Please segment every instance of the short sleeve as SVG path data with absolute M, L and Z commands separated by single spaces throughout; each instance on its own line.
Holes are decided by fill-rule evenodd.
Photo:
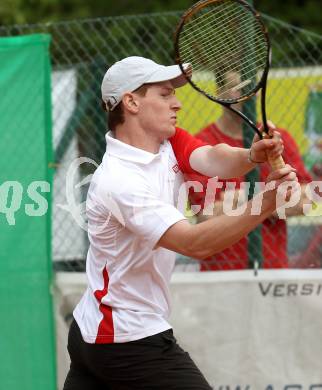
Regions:
M 176 132 L 174 136 L 172 136 L 169 140 L 172 146 L 174 153 L 179 165 L 180 170 L 185 174 L 188 173 L 198 173 L 192 169 L 189 161 L 191 153 L 196 149 L 200 147 L 208 145 L 208 144 L 201 140 L 196 138 L 191 135 L 186 131 L 180 128 L 176 128 Z

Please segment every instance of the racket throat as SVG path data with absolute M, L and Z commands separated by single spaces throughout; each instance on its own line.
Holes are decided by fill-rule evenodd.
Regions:
M 267 123 L 266 106 L 266 96 L 267 74 L 265 80 L 261 93 L 261 109 L 263 125 L 263 130 L 268 136 L 269 134 L 269 128 Z
M 230 103 L 220 103 L 235 113 L 241 118 L 257 133 L 261 140 L 263 137 L 261 131 L 257 128 L 256 124 L 250 119 L 241 111 L 233 108 Z

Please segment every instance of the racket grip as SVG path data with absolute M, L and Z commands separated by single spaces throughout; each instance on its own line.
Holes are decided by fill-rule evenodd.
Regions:
M 285 163 L 282 156 L 280 156 L 277 158 L 270 158 L 269 153 L 267 153 L 267 155 L 268 161 L 273 171 L 277 170 L 284 167 L 285 165 Z M 270 138 L 270 136 L 264 133 L 263 138 Z
M 277 170 L 284 167 L 285 165 L 285 163 L 282 156 L 280 156 L 277 158 L 270 158 L 269 154 L 267 154 L 269 164 L 270 164 L 273 171 Z

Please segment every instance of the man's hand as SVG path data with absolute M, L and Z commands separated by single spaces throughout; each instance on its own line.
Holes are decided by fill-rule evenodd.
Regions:
M 271 138 L 267 138 L 260 140 L 258 135 L 256 134 L 254 138 L 250 149 L 250 153 L 249 157 L 252 162 L 256 163 L 260 163 L 268 161 L 268 154 L 271 159 L 275 159 L 282 155 L 284 148 L 283 141 L 279 132 L 274 130 L 275 126 L 270 122 L 268 123 L 270 130 L 270 134 Z
M 263 197 L 263 201 L 270 203 L 271 207 L 275 210 L 279 207 L 284 206 L 281 204 L 289 201 L 294 192 L 300 190 L 300 186 L 296 174 L 296 170 L 292 167 L 286 163 L 285 167 L 271 172 L 267 178 L 265 191 Z M 285 193 L 281 194 L 281 188 Z M 286 185 L 289 184 L 289 186 Z

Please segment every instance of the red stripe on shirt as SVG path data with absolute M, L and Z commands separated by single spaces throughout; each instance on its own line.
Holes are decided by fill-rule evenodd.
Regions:
M 101 290 L 96 290 L 94 294 L 96 298 L 100 303 L 99 309 L 103 316 L 98 328 L 97 336 L 95 342 L 96 344 L 100 344 L 113 343 L 114 341 L 114 330 L 112 312 L 112 307 L 102 303 L 102 299 L 108 294 L 109 276 L 106 268 L 104 268 L 102 273 L 104 282 L 104 288 Z

